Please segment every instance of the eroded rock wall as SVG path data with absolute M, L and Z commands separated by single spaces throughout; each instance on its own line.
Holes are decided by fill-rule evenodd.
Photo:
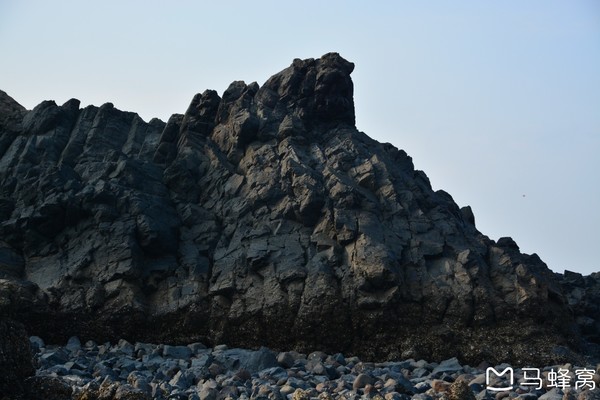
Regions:
M 28 112 L 2 91 L 0 95 L 0 273 L 5 285 L 34 282 L 21 290 L 31 302 L 21 316 L 31 332 L 51 340 L 77 335 L 98 340 L 121 338 L 167 342 L 200 340 L 249 347 L 265 345 L 281 349 L 343 351 L 369 358 L 417 357 L 442 360 L 458 354 L 462 360 L 548 364 L 565 356 L 562 346 L 580 350 L 580 335 L 557 278 L 536 255 L 523 255 L 509 237 L 495 242 L 477 231 L 470 208 L 459 209 L 447 192 L 433 191 L 424 172 L 415 170 L 409 155 L 389 144 L 380 144 L 355 128 L 352 74 L 354 65 L 333 52 L 318 59 L 294 60 L 292 65 L 269 79 L 263 86 L 236 81 L 220 96 L 212 90 L 195 96 L 185 114 L 172 116 L 167 123 L 155 119 L 146 123 L 135 114 L 119 111 L 110 104 L 80 109 L 77 99 L 60 106 L 49 100 Z

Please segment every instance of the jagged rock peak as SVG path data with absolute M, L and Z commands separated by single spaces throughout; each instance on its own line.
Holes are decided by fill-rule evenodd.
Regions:
M 160 163 L 173 161 L 176 145 L 198 140 L 198 137 L 210 137 L 227 156 L 228 160 L 234 164 L 239 162 L 248 144 L 256 140 L 265 142 L 274 138 L 281 140 L 289 136 L 307 137 L 312 141 L 319 140 L 324 132 L 333 127 L 355 129 L 355 117 L 353 97 L 353 85 L 350 75 L 354 68 L 354 64 L 344 59 L 338 53 L 329 53 L 318 59 L 294 60 L 291 66 L 269 78 L 261 88 L 256 82 L 248 84 L 242 81 L 233 81 L 220 98 L 213 89 L 195 95 L 183 118 L 175 116 L 170 120 L 154 160 Z
M 13 131 L 19 129 L 18 124 L 19 119 L 20 121 L 20 116 L 26 112 L 26 109 L 5 92 L 0 89 L 0 129 L 4 129 L 8 131 Z M 0 149 L 1 151 L 2 144 L 0 140 Z
M 257 95 L 258 100 L 266 107 L 277 113 L 287 114 L 291 113 L 293 117 L 298 117 L 301 121 L 310 125 L 321 123 L 344 123 L 354 126 L 355 120 L 353 93 L 353 85 L 350 75 L 354 68 L 354 64 L 344 59 L 337 53 L 327 53 L 319 59 L 294 60 L 291 66 L 267 80 Z
M 11 113 L 26 111 L 25 108 L 16 101 L 4 91 L 0 90 L 0 115 L 13 114 Z
M 344 59 L 337 53 L 328 53 L 318 59 L 295 59 L 291 66 L 269 78 L 261 88 L 256 82 L 247 85 L 242 81 L 235 81 L 224 91 L 222 100 L 213 89 L 196 95 L 188 108 L 184 122 L 184 127 L 207 134 L 213 124 L 226 123 L 231 117 L 245 120 L 253 116 L 255 125 L 260 120 L 260 128 L 270 128 L 275 124 L 283 124 L 280 132 L 284 135 L 293 127 L 300 130 L 324 123 L 329 125 L 343 123 L 354 127 L 355 119 L 353 96 L 353 85 L 350 75 L 354 68 L 354 64 Z

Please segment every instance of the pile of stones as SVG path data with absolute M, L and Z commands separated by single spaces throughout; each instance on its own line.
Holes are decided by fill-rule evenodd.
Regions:
M 461 365 L 455 357 L 438 363 L 412 359 L 395 362 L 364 362 L 356 357 L 346 357 L 340 353 L 330 355 L 317 351 L 307 355 L 292 351 L 276 353 L 264 347 L 258 350 L 231 348 L 221 344 L 211 349 L 200 343 L 179 346 L 131 343 L 123 339 L 116 344 L 98 344 L 90 340 L 82 344 L 77 337 L 72 337 L 65 346 L 46 345 L 42 339 L 34 336 L 30 340 L 38 370 L 35 378 L 42 380 L 64 395 L 64 399 L 91 400 L 113 399 L 120 400 L 155 399 L 208 400 L 233 399 L 305 400 L 314 399 L 378 399 L 393 400 L 406 399 L 429 400 L 440 399 L 461 400 L 504 399 L 532 400 L 587 399 L 600 398 L 600 376 L 594 367 L 591 380 L 575 390 L 575 365 L 559 365 L 540 369 L 540 387 L 532 385 L 520 385 L 526 372 L 518 368 L 513 369 L 514 384 L 512 390 L 496 391 L 487 389 L 509 387 L 509 373 L 501 374 L 509 365 L 491 366 L 499 374 L 490 374 L 486 381 L 486 370 L 489 366 L 484 363 L 476 367 Z M 572 387 L 553 387 L 548 374 L 560 370 L 570 370 Z

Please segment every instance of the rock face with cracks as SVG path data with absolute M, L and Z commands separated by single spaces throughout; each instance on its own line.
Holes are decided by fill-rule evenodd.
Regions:
M 294 60 L 291 66 L 267 80 L 263 86 L 236 81 L 221 96 L 209 90 L 195 96 L 184 115 L 174 114 L 167 123 L 154 119 L 146 123 L 134 113 L 119 111 L 111 103 L 81 109 L 74 98 L 60 106 L 49 100 L 28 111 L 0 91 L 0 292 L 3 307 L 27 326 L 30 334 L 61 342 L 74 335 L 99 341 L 119 339 L 172 343 L 200 341 L 246 347 L 268 346 L 278 349 L 339 351 L 371 358 L 405 357 L 443 359 L 458 355 L 461 360 L 474 363 L 482 360 L 547 365 L 582 349 L 582 337 L 558 279 L 536 255 L 522 254 L 510 237 L 494 242 L 476 230 L 471 209 L 458 207 L 447 192 L 432 190 L 426 174 L 414 169 L 410 156 L 389 144 L 380 144 L 355 128 L 352 74 L 354 64 L 331 52 L 318 59 Z

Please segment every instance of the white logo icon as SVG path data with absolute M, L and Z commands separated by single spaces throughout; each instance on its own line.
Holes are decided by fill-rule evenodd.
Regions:
M 487 390 L 496 391 L 500 392 L 501 391 L 508 391 L 513 389 L 514 379 L 514 373 L 512 367 L 506 367 L 503 371 L 499 372 L 491 366 L 486 369 L 486 385 Z M 497 377 L 503 376 L 507 374 L 509 381 L 510 386 L 500 387 L 490 386 L 490 373 L 493 373 Z

